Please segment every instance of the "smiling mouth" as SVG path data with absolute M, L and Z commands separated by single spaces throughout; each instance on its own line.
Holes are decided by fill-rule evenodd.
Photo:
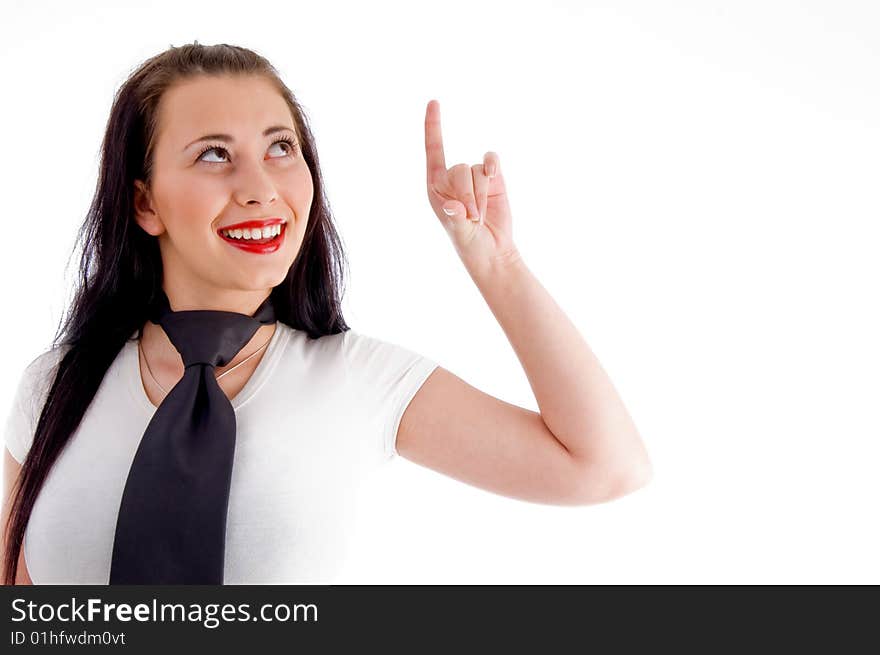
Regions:
M 247 229 L 220 230 L 219 233 L 222 238 L 227 241 L 239 245 L 263 245 L 272 243 L 280 240 L 283 235 L 286 228 L 286 223 L 282 223 L 263 229 L 257 228 Z M 268 228 L 270 232 L 270 236 L 263 236 Z

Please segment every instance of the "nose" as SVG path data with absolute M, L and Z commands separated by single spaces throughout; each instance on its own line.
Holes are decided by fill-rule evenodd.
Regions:
M 273 181 L 261 164 L 245 164 L 239 169 L 236 189 L 234 196 L 236 201 L 240 204 L 245 205 L 253 203 L 261 204 L 270 204 L 276 200 L 277 194 Z

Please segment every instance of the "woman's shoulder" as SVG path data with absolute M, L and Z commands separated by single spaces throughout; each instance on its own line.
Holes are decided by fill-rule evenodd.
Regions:
M 52 346 L 35 356 L 24 368 L 19 377 L 17 386 L 16 395 L 18 402 L 35 406 L 39 404 L 41 399 L 45 398 L 62 358 L 69 350 L 71 346 L 63 344 L 56 346 Z
M 32 359 L 25 367 L 23 377 L 26 379 L 38 379 L 43 377 L 57 369 L 63 357 L 71 348 L 70 344 L 52 345 Z
M 351 370 L 373 373 L 378 370 L 386 371 L 409 367 L 417 361 L 429 362 L 433 361 L 413 348 L 400 342 L 393 337 L 379 337 L 370 333 L 348 327 L 339 333 L 324 335 L 316 339 L 309 339 L 307 333 L 282 324 L 284 330 L 288 333 L 287 337 L 297 343 L 292 351 L 301 354 L 307 352 L 309 357 L 340 359 Z
M 392 337 L 380 337 L 350 328 L 344 334 L 341 346 L 346 359 L 352 367 L 373 372 L 377 370 L 390 371 L 409 368 L 417 363 L 432 364 L 436 365 L 431 358 L 424 355 L 416 349 Z
M 312 337 L 307 331 L 298 329 L 283 323 L 278 323 L 283 333 L 279 336 L 292 345 L 284 350 L 297 357 L 316 358 L 327 361 L 344 361 L 346 365 L 374 360 L 377 354 L 380 359 L 387 355 L 389 350 L 397 349 L 396 345 L 361 332 L 348 327 L 340 332 Z
M 294 327 L 279 320 L 274 341 L 285 346 L 284 350 L 288 350 L 288 344 L 296 344 L 297 348 L 311 351 L 318 350 L 341 350 L 343 346 L 344 332 L 322 335 L 313 338 L 308 331 Z
M 32 442 L 40 411 L 46 399 L 57 368 L 64 354 L 71 348 L 67 344 L 48 348 L 32 359 L 25 367 L 19 378 L 11 408 L 7 416 L 5 430 L 5 440 L 7 448 L 19 463 L 23 462 Z

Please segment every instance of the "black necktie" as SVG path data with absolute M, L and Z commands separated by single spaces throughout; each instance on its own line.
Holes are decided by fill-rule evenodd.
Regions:
M 252 316 L 233 312 L 206 310 L 172 311 L 164 291 L 160 291 L 160 298 L 149 319 L 162 327 L 184 361 L 184 375 L 161 402 L 144 433 L 130 467 L 117 518 L 109 584 L 223 584 L 227 511 L 236 438 L 236 417 L 230 402 L 216 380 L 214 367 L 228 365 L 262 325 L 276 322 L 270 295 Z

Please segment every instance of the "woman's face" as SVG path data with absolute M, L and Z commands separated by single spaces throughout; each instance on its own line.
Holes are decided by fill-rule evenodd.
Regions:
M 155 144 L 152 187 L 147 190 L 141 181 L 136 181 L 136 221 L 147 233 L 158 237 L 166 292 L 186 301 L 243 298 L 256 291 L 260 297 L 283 281 L 301 245 L 313 197 L 313 184 L 310 171 L 302 156 L 291 113 L 282 96 L 264 78 L 252 77 L 202 77 L 173 86 L 161 98 Z M 276 218 L 285 220 L 280 248 L 270 253 L 251 252 L 232 245 L 218 233 L 221 228 L 253 219 Z M 265 135 L 267 128 L 285 128 Z M 204 140 L 204 135 L 224 135 Z M 294 146 L 277 140 L 287 138 Z

